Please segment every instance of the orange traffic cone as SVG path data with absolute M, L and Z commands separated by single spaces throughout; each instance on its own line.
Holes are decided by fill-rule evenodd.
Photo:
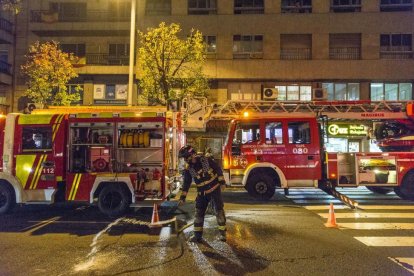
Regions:
M 330 203 L 329 213 L 327 223 L 325 223 L 325 226 L 331 228 L 337 228 L 338 226 L 336 222 L 336 220 L 335 216 L 333 203 Z
M 151 222 L 149 226 L 151 228 L 162 227 L 161 223 L 160 225 L 159 222 L 158 205 L 156 204 L 154 204 L 152 217 Z

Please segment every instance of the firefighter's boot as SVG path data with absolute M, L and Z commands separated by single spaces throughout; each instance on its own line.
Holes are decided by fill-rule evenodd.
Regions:
M 219 232 L 218 239 L 219 241 L 226 242 L 227 240 L 226 235 L 226 231 L 220 230 Z
M 201 243 L 203 241 L 202 234 L 199 232 L 195 232 L 190 236 L 189 241 L 192 242 Z

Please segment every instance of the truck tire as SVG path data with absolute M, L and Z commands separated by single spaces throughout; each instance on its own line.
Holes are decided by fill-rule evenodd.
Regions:
M 10 185 L 4 183 L 0 183 L 0 214 L 4 214 L 10 212 L 14 207 L 16 203 L 15 195 L 14 191 Z
M 250 195 L 255 198 L 262 200 L 269 200 L 275 193 L 275 184 L 272 178 L 269 176 L 263 173 L 259 174 L 260 173 L 255 173 L 249 177 L 246 187 L 249 194 Z
M 380 194 L 384 195 L 389 193 L 393 190 L 391 188 L 377 187 L 370 186 L 366 186 L 367 189 L 374 193 Z
M 110 217 L 117 217 L 122 215 L 126 212 L 129 207 L 129 195 L 121 186 L 117 185 L 106 185 L 99 194 L 98 199 L 98 206 L 101 212 Z
M 400 186 L 394 188 L 395 193 L 401 198 L 407 200 L 414 200 L 414 170 L 410 170 L 404 177 Z

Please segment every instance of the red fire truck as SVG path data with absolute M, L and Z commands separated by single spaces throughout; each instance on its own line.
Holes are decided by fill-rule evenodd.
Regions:
M 90 108 L 89 113 L 82 109 L 67 109 L 60 109 L 40 111 L 36 114 L 9 114 L 0 118 L 0 156 L 1 160 L 0 175 L 0 214 L 9 211 L 16 203 L 35 204 L 43 203 L 48 204 L 61 201 L 84 202 L 97 205 L 102 212 L 110 216 L 118 216 L 131 207 L 151 206 L 155 203 L 159 203 L 167 198 L 172 188 L 169 181 L 174 174 L 177 160 L 174 154 L 183 142 L 180 113 L 150 112 L 142 112 L 138 109 L 126 112 L 120 110 L 101 110 Z
M 279 103 L 261 101 L 263 102 L 235 102 L 215 113 L 216 118 L 246 113 L 245 117 L 234 119 L 230 123 L 227 137 L 223 149 L 223 167 L 228 181 L 233 185 L 241 185 L 245 187 L 251 196 L 262 199 L 269 199 L 274 195 L 276 187 L 287 188 L 298 188 L 313 187 L 317 188 L 357 186 L 367 186 L 370 190 L 380 193 L 387 193 L 393 189 L 400 198 L 414 200 L 414 152 L 351 153 L 327 153 L 324 149 L 324 137 L 326 122 L 330 118 L 369 120 L 389 120 L 403 118 L 407 116 L 400 103 L 366 102 L 354 102 L 350 103 L 334 102 Z

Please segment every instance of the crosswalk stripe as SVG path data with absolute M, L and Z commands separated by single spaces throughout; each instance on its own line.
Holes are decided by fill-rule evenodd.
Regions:
M 398 246 L 396 247 L 407 246 L 414 246 L 414 237 L 405 236 L 395 237 L 396 236 L 390 237 L 379 237 L 368 236 L 364 237 L 354 237 L 354 238 L 368 246 L 378 246 L 391 247 Z
M 410 272 L 414 274 L 414 258 L 395 257 L 391 258 L 390 256 L 389 259 L 401 266 Z
M 366 210 L 414 210 L 414 206 L 412 205 L 395 205 L 391 206 L 379 205 L 359 205 L 360 208 Z M 327 205 L 319 205 L 305 206 L 303 207 L 309 210 L 325 210 L 329 209 L 329 204 Z M 349 209 L 349 207 L 345 206 L 336 206 L 335 204 L 335 210 L 338 209 Z
M 354 219 L 363 218 L 382 218 L 386 219 L 391 218 L 414 218 L 414 213 L 363 213 L 359 212 L 347 213 L 337 213 L 336 211 L 335 216 L 337 219 L 346 218 L 356 218 Z M 316 213 L 320 216 L 324 218 L 327 218 L 329 214 L 327 213 Z
M 388 230 L 392 229 L 397 230 L 413 230 L 414 228 L 414 223 L 374 223 L 361 222 L 357 223 L 338 223 L 339 227 L 342 228 L 357 230 Z

